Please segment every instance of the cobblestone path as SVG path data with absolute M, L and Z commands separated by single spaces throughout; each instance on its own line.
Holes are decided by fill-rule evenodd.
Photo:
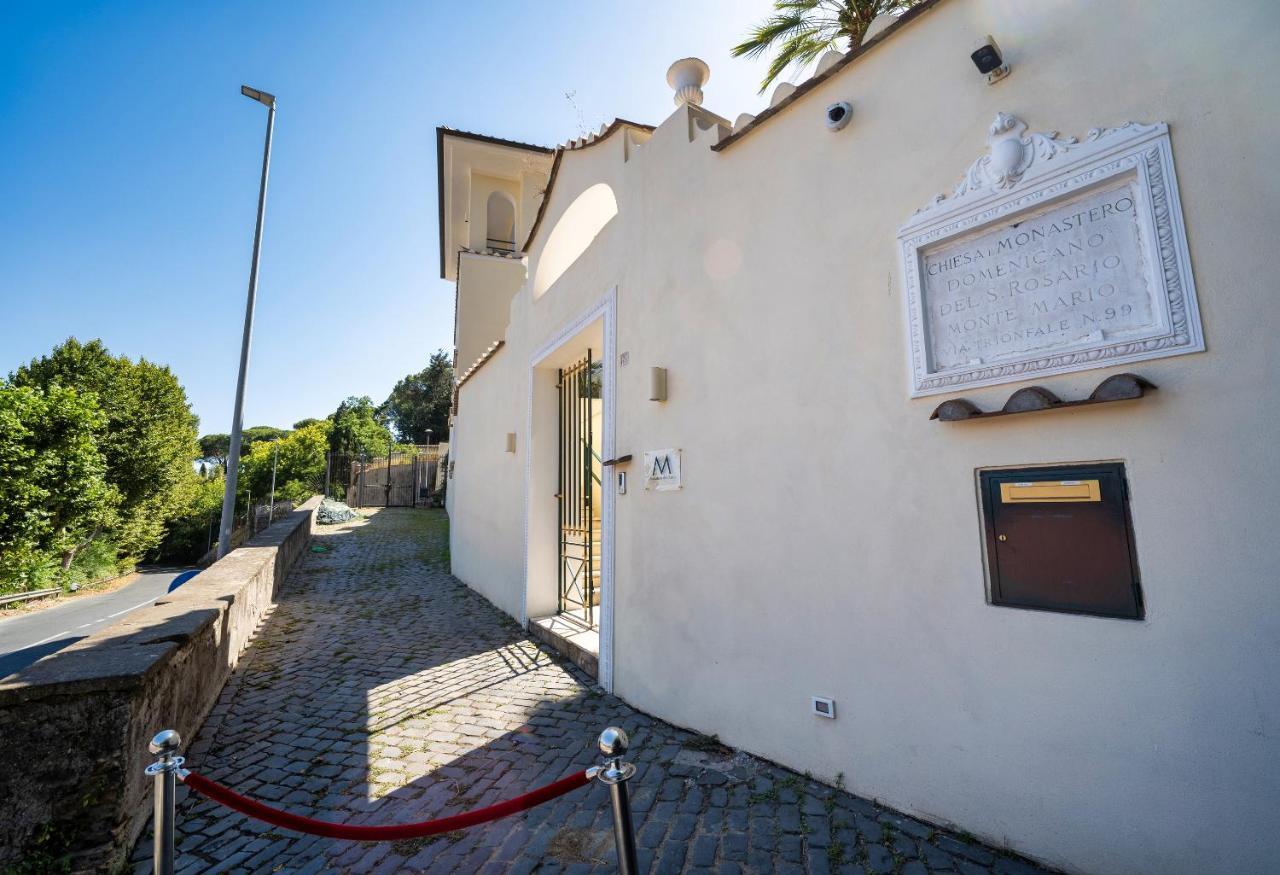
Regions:
M 1022 861 L 648 717 L 605 693 L 575 667 L 534 643 L 511 621 L 447 573 L 447 522 L 441 510 L 376 511 L 369 519 L 321 529 L 315 542 L 328 551 L 306 553 L 188 753 L 188 764 L 214 780 L 297 813 L 353 824 L 418 821 L 493 803 L 597 762 L 594 739 L 610 723 L 627 728 L 639 770 L 632 786 L 643 872 L 1026 873 L 1042 871 Z M 529 812 L 463 832 L 417 841 L 362 843 L 305 837 L 247 819 L 196 796 L 181 798 L 178 815 L 178 872 L 382 873 L 403 872 L 613 872 L 614 855 L 607 792 L 597 783 Z M 137 872 L 149 870 L 150 845 L 145 839 L 134 852 Z

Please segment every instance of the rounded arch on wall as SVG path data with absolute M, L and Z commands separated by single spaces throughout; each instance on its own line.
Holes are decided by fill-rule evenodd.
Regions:
M 611 187 L 605 183 L 596 183 L 580 193 L 562 214 L 548 235 L 539 257 L 533 285 L 533 298 L 537 300 L 585 252 L 603 229 L 618 213 L 617 202 Z
M 507 192 L 496 190 L 489 194 L 486 204 L 486 244 L 488 248 L 504 249 L 514 251 L 516 247 L 516 201 Z

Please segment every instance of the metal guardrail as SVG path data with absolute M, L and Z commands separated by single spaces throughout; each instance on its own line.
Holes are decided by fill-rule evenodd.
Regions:
M 7 596 L 0 597 L 0 606 L 43 597 L 61 593 L 62 589 L 59 587 L 45 589 L 39 590 Z
M 54 587 L 8 596 L 0 597 L 0 607 L 9 604 L 64 593 L 64 589 L 60 587 Z M 90 586 L 95 587 L 115 581 L 133 575 L 138 571 L 135 567 L 123 572 L 107 577 L 81 583 L 72 583 L 68 589 L 71 594 Z

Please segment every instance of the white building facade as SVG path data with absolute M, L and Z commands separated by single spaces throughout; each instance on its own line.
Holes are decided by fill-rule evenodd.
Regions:
M 1280 325 L 1270 263 L 1280 229 L 1276 143 L 1280 141 L 1280 6 L 1256 0 L 1205 13 L 1200 4 L 933 0 L 891 24 L 757 115 L 732 123 L 702 107 L 696 86 L 658 127 L 620 121 L 556 150 L 440 129 L 441 275 L 457 282 L 457 389 L 448 495 L 453 573 L 643 710 L 817 776 L 843 776 L 849 790 L 1074 872 L 1267 872 L 1280 863 L 1280 550 L 1272 531 L 1280 514 Z M 1011 71 L 990 84 L 969 55 L 988 33 Z M 706 78 L 685 63 L 673 85 Z M 834 702 L 834 718 L 815 714 L 814 697 Z

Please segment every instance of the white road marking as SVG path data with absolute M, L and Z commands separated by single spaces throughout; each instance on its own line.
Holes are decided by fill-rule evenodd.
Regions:
M 110 619 L 133 611 L 145 606 L 153 604 L 158 599 L 152 598 L 134 606 L 109 615 L 105 619 Z
M 36 642 L 28 646 L 34 647 L 65 635 L 70 634 L 72 630 L 65 630 L 55 634 Z
M 77 629 L 83 629 L 96 624 L 103 623 L 109 620 L 139 609 L 143 607 L 152 605 L 161 597 L 168 592 L 157 595 L 120 611 L 110 614 L 105 617 L 80 625 Z M 26 646 L 34 647 L 65 636 L 72 635 L 75 630 L 69 629 L 59 632 Z M 65 602 L 61 605 L 57 605 L 45 610 L 54 610 L 66 606 L 73 606 L 77 603 L 73 602 Z

